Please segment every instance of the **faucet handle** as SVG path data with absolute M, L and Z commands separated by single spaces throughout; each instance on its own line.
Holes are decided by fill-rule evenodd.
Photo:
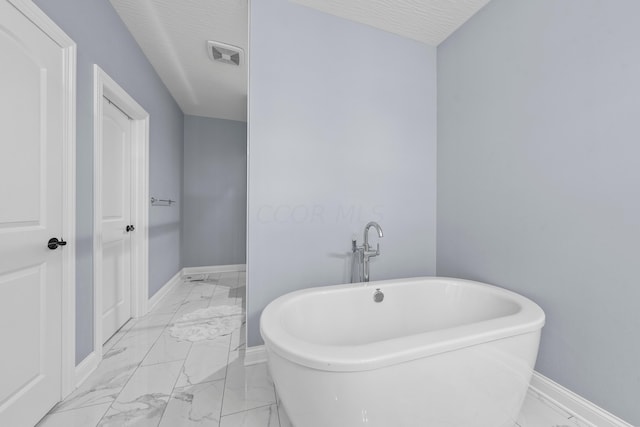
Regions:
M 375 251 L 370 248 L 364 248 L 364 254 L 368 257 L 374 257 L 379 255 L 380 254 L 380 250 L 379 243 L 378 243 Z

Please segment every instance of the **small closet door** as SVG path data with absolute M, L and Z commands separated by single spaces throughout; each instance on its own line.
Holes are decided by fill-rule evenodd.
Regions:
M 131 229 L 131 120 L 107 99 L 103 99 L 102 145 L 101 150 L 102 186 L 102 317 L 103 342 L 107 340 L 131 318 L 131 233 L 136 231 Z

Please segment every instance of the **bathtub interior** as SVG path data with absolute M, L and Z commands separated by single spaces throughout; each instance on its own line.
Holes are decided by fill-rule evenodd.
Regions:
M 281 326 L 286 333 L 300 340 L 319 345 L 342 346 L 357 346 L 434 331 L 440 331 L 517 314 L 521 309 L 521 304 L 515 299 L 495 288 L 444 280 L 418 280 L 395 283 L 378 282 L 367 285 L 356 285 L 345 287 L 331 287 L 311 293 L 302 293 L 289 299 L 282 308 Z M 380 303 L 373 302 L 373 294 L 378 287 L 384 294 L 384 300 Z

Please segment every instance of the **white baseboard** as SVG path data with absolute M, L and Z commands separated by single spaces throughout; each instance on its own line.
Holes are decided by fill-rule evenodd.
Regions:
M 188 275 L 195 274 L 229 272 L 239 272 L 246 271 L 246 264 L 238 264 L 236 265 L 204 266 L 200 267 L 187 267 L 180 270 L 159 290 L 149 299 L 147 312 L 151 311 L 172 289 L 174 287 L 181 282 L 182 278 Z
M 531 390 L 539 394 L 544 398 L 584 422 L 594 427 L 633 427 L 632 425 L 622 420 L 580 396 L 549 379 L 538 372 L 534 372 L 530 386 Z
M 183 270 L 180 270 L 148 300 L 147 308 L 147 312 L 150 312 L 176 285 L 180 283 L 183 274 Z
M 100 363 L 101 359 L 97 353 L 93 351 L 82 361 L 75 367 L 74 376 L 74 389 L 78 387 L 93 373 Z
M 187 267 L 183 268 L 182 273 L 183 276 L 191 274 L 213 273 L 228 272 L 241 272 L 246 271 L 246 264 L 238 264 L 234 265 L 223 265 L 213 266 L 191 267 Z
M 267 357 L 266 350 L 264 345 L 260 345 L 258 346 L 248 347 L 245 352 L 244 366 L 249 366 L 257 364 L 267 362 Z

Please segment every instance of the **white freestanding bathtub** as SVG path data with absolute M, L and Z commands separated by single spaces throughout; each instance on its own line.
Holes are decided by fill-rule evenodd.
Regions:
M 260 327 L 267 351 L 269 368 L 282 403 L 295 427 L 513 427 L 527 391 L 537 354 L 541 329 L 545 319 L 543 311 L 535 303 L 515 293 L 490 285 L 458 279 L 425 277 L 306 289 L 285 295 L 268 304 L 261 317 Z M 374 294 L 378 288 L 385 296 L 382 302 L 374 302 Z

